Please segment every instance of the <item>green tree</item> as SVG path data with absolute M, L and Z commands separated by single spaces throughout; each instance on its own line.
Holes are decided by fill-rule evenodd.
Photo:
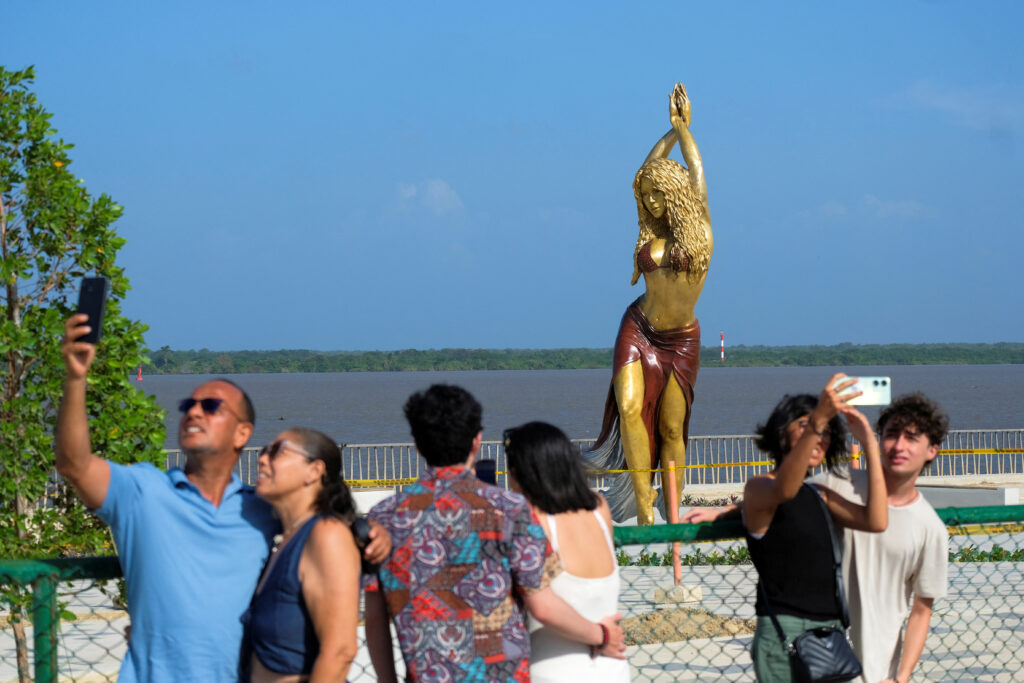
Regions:
M 234 364 L 230 355 L 226 354 L 219 354 L 216 359 L 215 365 L 217 373 L 222 374 L 229 374 L 234 372 Z
M 152 359 L 153 364 L 155 368 L 162 372 L 167 372 L 172 367 L 173 357 L 172 352 L 169 347 L 165 345 L 156 352 Z
M 90 378 L 89 409 L 93 451 L 117 462 L 163 462 L 163 414 L 153 399 L 134 389 L 129 373 L 143 361 L 145 326 L 121 315 L 121 303 L 130 285 L 114 258 L 124 242 L 112 228 L 123 209 L 104 193 L 95 199 L 69 169 L 71 145 L 58 138 L 47 113 L 30 89 L 34 76 L 32 68 L 12 72 L 0 66 L 0 342 L 0 558 L 43 557 L 111 552 L 107 528 L 77 502 L 73 494 L 55 480 L 52 448 L 55 413 L 62 389 L 63 365 L 60 349 L 64 321 L 72 311 L 80 276 L 91 273 L 108 278 L 111 284 L 102 337 Z M 0 587 L 15 607 L 10 613 L 18 643 L 19 675 L 27 681 L 27 658 L 22 621 L 24 598 L 12 586 Z

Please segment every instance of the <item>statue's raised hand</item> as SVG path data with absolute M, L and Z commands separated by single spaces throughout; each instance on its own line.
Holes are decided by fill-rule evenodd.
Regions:
M 691 120 L 691 111 L 690 102 L 685 87 L 681 82 L 676 84 L 670 96 L 670 117 L 673 127 L 677 126 L 677 121 L 688 128 Z

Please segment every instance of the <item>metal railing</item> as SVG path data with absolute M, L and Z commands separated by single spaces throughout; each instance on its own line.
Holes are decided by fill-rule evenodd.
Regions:
M 722 681 L 751 680 L 749 649 L 753 624 L 756 574 L 745 553 L 738 522 L 697 525 L 663 525 L 648 527 L 616 527 L 614 534 L 622 571 L 619 603 L 634 681 Z M 1024 667 L 1024 505 L 975 508 L 948 508 L 937 511 L 950 528 L 949 594 L 936 602 L 924 654 L 915 673 L 915 680 L 1013 681 Z M 36 682 L 114 680 L 126 646 L 124 631 L 128 618 L 99 587 L 102 581 L 121 575 L 117 557 L 52 560 L 0 561 L 0 584 L 31 592 L 29 649 Z M 12 630 L 6 622 L 16 608 L 0 613 L 0 682 L 17 679 Z M 683 542 L 683 588 L 672 597 L 672 568 L 664 563 L 672 541 Z M 375 680 L 360 630 L 360 649 L 348 679 L 353 682 Z M 74 621 L 58 619 L 60 611 L 77 613 Z
M 1024 473 L 1024 428 L 1011 430 L 961 430 L 951 431 L 944 441 L 939 455 L 925 476 L 997 475 L 1018 474 Z
M 1024 429 L 1003 429 L 999 430 L 957 430 L 949 432 L 934 463 L 922 476 L 1002 475 L 1017 474 L 1024 475 Z M 757 449 L 753 435 L 718 435 L 714 436 L 691 436 L 688 442 L 685 485 L 742 485 L 749 477 L 772 469 L 768 457 Z M 375 486 L 395 486 L 390 481 L 417 478 L 426 465 L 411 443 L 392 443 L 388 444 L 343 444 L 343 469 L 346 479 Z M 254 484 L 256 480 L 258 448 L 245 448 L 236 469 L 244 482 Z M 480 457 L 497 460 L 497 470 L 505 472 L 504 444 L 496 441 L 486 441 L 482 444 Z M 170 450 L 167 454 L 167 467 L 184 466 L 184 457 L 180 450 Z M 583 450 L 593 445 L 593 439 L 574 440 Z M 597 488 L 604 488 L 604 478 L 596 475 L 591 482 Z M 504 477 L 499 475 L 499 485 L 506 486 Z M 656 478 L 655 486 L 660 486 L 660 473 Z

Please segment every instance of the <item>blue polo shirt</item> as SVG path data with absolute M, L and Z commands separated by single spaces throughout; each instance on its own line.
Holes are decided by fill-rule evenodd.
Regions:
M 110 462 L 111 478 L 107 496 L 96 514 L 110 526 L 126 581 L 128 605 L 132 626 L 128 653 L 122 663 L 119 681 L 237 681 L 243 630 L 240 618 L 248 606 L 268 553 L 271 537 L 280 528 L 269 507 L 234 475 L 218 507 L 207 501 L 179 468 L 164 472 L 150 464 L 119 465 Z

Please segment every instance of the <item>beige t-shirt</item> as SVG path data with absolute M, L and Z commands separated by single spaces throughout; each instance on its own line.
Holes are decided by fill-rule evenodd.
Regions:
M 843 570 L 851 621 L 851 640 L 862 662 L 865 682 L 876 683 L 895 674 L 900 658 L 904 622 L 909 613 L 913 594 L 925 598 L 940 598 L 946 596 L 948 553 L 948 535 L 945 525 L 920 493 L 915 501 L 905 506 L 888 506 L 888 529 L 880 533 L 844 530 Z M 849 479 L 826 472 L 815 476 L 810 481 L 830 489 L 848 500 L 864 505 L 867 497 L 867 471 L 851 469 Z

